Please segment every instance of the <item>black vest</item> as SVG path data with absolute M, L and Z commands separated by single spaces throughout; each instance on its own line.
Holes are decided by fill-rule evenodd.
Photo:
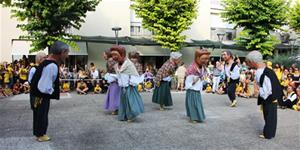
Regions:
M 228 82 L 228 76 L 226 75 L 226 71 L 225 73 L 225 81 L 228 83 L 238 83 L 240 78 L 233 80 L 230 76 L 230 80 Z M 230 72 L 232 72 L 237 64 L 235 61 L 231 66 L 230 68 Z M 225 70 L 226 63 L 224 66 L 224 72 Z
M 29 71 L 30 73 L 32 69 L 36 69 L 37 67 L 37 65 L 33 65 L 30 69 Z M 31 81 L 29 82 L 28 80 L 28 82 L 31 87 Z
M 38 88 L 38 83 L 42 75 L 43 68 L 52 63 L 53 63 L 57 66 L 58 70 L 60 69 L 59 68 L 56 62 L 52 60 L 44 60 L 40 65 L 36 67 L 36 70 L 32 78 L 31 83 L 31 90 L 30 94 L 34 96 L 46 98 L 51 99 L 59 99 L 60 97 L 59 80 L 59 70 L 57 73 L 57 76 L 53 84 L 54 88 L 53 86 L 54 91 L 51 95 L 49 94 L 41 93 Z
M 266 76 L 270 79 L 272 87 L 272 93 L 265 101 L 262 97 L 258 96 L 258 105 L 265 104 L 269 104 L 273 102 L 274 100 L 281 101 L 282 101 L 283 94 L 283 90 L 279 81 L 274 71 L 271 69 L 267 67 L 266 67 L 263 72 L 259 80 L 260 86 L 261 87 L 263 87 L 263 84 L 265 76 Z

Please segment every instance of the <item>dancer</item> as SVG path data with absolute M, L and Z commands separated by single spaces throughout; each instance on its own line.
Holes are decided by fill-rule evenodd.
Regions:
M 240 72 L 239 73 L 240 68 L 238 66 L 236 62 L 234 62 L 232 52 L 228 50 L 227 50 L 222 53 L 222 57 L 223 59 L 226 63 L 224 67 L 226 83 L 227 83 L 227 90 L 228 96 L 231 102 L 231 107 L 235 107 L 237 106 L 236 93 L 235 95 L 236 88 L 236 84 L 240 83 L 239 82 Z
M 205 119 L 205 115 L 203 106 L 202 102 L 201 91 L 202 91 L 204 78 L 207 73 L 207 71 L 206 66 L 209 60 L 209 56 L 210 54 L 207 50 L 203 49 L 197 49 L 195 52 L 195 56 L 194 61 L 189 67 L 187 70 L 186 75 L 185 87 L 187 91 L 186 94 L 186 103 L 185 101 L 186 106 L 187 116 L 191 119 L 189 120 L 193 123 L 203 122 Z
M 60 99 L 59 78 L 59 63 L 62 63 L 68 56 L 69 50 L 69 46 L 62 42 L 56 41 L 50 48 L 50 56 L 45 60 L 37 67 L 35 72 L 31 80 L 31 96 L 34 100 L 33 105 L 34 113 L 33 124 L 33 132 L 39 142 L 50 141 L 50 136 L 46 135 L 48 124 L 48 115 L 50 104 L 50 99 Z
M 165 110 L 165 106 L 171 106 L 173 105 L 170 88 L 171 76 L 176 70 L 177 67 L 180 63 L 182 54 L 179 52 L 172 52 L 170 55 L 170 59 L 164 63 L 160 69 L 159 69 L 155 79 L 156 83 L 156 86 L 153 94 L 152 101 L 154 103 L 156 103 L 160 105 L 160 109 L 161 111 Z
M 134 64 L 139 74 L 139 78 L 141 79 L 138 79 L 144 81 L 144 75 L 142 63 L 141 65 L 139 61 L 140 57 L 140 56 L 138 52 L 134 51 L 129 53 L 129 57 L 130 61 Z M 141 91 L 143 91 L 143 82 L 142 82 L 138 85 L 138 89 L 139 93 Z
M 262 54 L 258 51 L 251 51 L 246 57 L 246 62 L 249 67 L 255 69 L 257 69 L 256 74 L 256 80 L 259 87 L 258 105 L 261 105 L 262 107 L 265 124 L 263 131 L 263 133 L 258 137 L 263 138 L 270 139 L 275 137 L 276 132 L 277 120 L 277 101 L 283 97 L 283 91 L 279 81 L 274 71 L 266 66 L 263 60 Z
M 103 55 L 105 60 L 107 60 L 106 69 L 107 67 L 107 73 L 104 78 L 106 79 L 109 84 L 105 101 L 104 108 L 106 111 L 110 111 L 112 115 L 116 115 L 118 114 L 118 110 L 120 103 L 121 88 L 118 84 L 117 77 L 114 67 L 114 66 L 117 62 L 113 60 L 110 49 L 108 50 L 106 50 Z
M 134 65 L 126 56 L 126 51 L 124 47 L 118 46 L 114 46 L 110 48 L 112 56 L 112 57 L 117 63 L 114 67 L 117 74 L 117 78 L 119 86 L 121 87 L 121 96 L 119 110 L 118 115 L 118 119 L 121 121 L 125 121 L 132 122 L 139 114 L 144 112 L 144 106 L 142 98 L 139 93 L 137 89 L 138 84 L 144 81 L 139 77 L 139 75 Z

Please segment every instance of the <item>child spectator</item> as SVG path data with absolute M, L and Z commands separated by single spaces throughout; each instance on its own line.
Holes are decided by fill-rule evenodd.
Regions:
M 60 92 L 65 93 L 70 91 L 70 83 L 66 81 L 63 81 L 62 91 Z
M 25 94 L 29 93 L 30 91 L 30 86 L 27 80 L 23 85 L 23 90 Z
M 77 93 L 81 95 L 81 94 L 85 94 L 86 95 L 88 91 L 89 90 L 87 85 L 83 80 L 82 78 L 80 81 L 80 82 L 77 83 L 77 88 L 76 89 Z
M 19 80 L 17 80 L 15 84 L 13 86 L 13 94 L 16 95 L 20 94 L 22 91 L 23 87 Z
M 94 94 L 100 94 L 102 90 L 99 83 L 96 83 L 95 87 L 94 88 Z

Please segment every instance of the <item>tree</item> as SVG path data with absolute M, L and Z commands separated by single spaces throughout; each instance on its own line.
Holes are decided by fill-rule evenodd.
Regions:
M 275 44 L 279 43 L 275 36 L 270 35 L 270 31 L 274 31 L 280 28 L 287 23 L 288 14 L 289 8 L 289 1 L 285 0 L 223 0 L 222 4 L 224 7 L 224 12 L 221 13 L 221 16 L 228 22 L 236 25 L 235 28 L 239 27 L 243 29 L 239 38 L 236 39 L 238 44 L 250 50 L 259 50 L 264 56 L 268 55 L 272 56 Z
M 162 45 L 163 48 L 167 48 L 173 51 L 178 51 L 183 45 L 184 40 L 185 42 L 186 36 L 180 34 L 187 29 L 193 23 L 193 19 L 197 18 L 197 0 L 131 0 L 135 2 L 130 6 L 136 13 L 138 17 L 142 18 L 142 26 L 149 30 L 153 33 L 153 40 Z
M 6 6 L 10 6 L 11 4 L 11 0 L 0 0 L 0 5 Z
M 36 0 L 17 0 L 12 4 L 13 8 L 12 12 L 13 14 L 12 16 L 17 18 L 19 21 L 23 21 L 25 22 L 16 26 L 24 31 L 28 31 L 28 35 L 24 35 L 19 38 L 24 39 L 28 39 L 32 40 L 32 48 L 29 52 L 38 51 L 44 49 L 50 46 L 53 42 L 58 40 L 66 43 L 73 47 L 78 48 L 75 42 L 69 39 L 77 39 L 78 37 L 67 32 L 72 27 L 76 29 L 79 29 L 84 21 L 87 11 L 94 11 L 100 0 Z
M 296 32 L 300 32 L 300 4 L 299 0 L 295 2 L 297 3 L 293 6 L 291 10 L 289 23 L 290 27 L 292 27 Z

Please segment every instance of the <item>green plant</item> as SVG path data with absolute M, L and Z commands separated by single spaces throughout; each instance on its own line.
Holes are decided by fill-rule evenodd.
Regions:
M 293 65 L 291 64 L 296 64 L 299 68 L 300 66 L 300 57 L 299 59 L 300 55 L 300 50 L 297 50 L 299 51 L 295 53 L 298 54 L 299 54 L 297 57 L 297 55 L 293 55 L 289 54 L 283 55 L 274 56 L 272 60 L 271 58 L 270 61 L 274 64 L 279 64 L 283 65 L 287 67 L 291 67 Z
M 289 23 L 290 27 L 292 27 L 296 32 L 300 32 L 300 1 L 298 0 L 297 0 L 295 5 L 292 7 L 289 19 Z
M 130 6 L 136 13 L 138 17 L 142 18 L 142 26 L 152 32 L 153 32 L 153 40 L 162 45 L 163 48 L 167 48 L 173 51 L 178 51 L 182 47 L 186 37 L 185 35 L 181 35 L 182 32 L 188 29 L 189 26 L 193 23 L 193 19 L 197 18 L 197 0 L 132 0 L 134 3 Z
M 32 40 L 32 48 L 29 52 L 38 51 L 44 49 L 48 47 L 55 41 L 60 41 L 64 42 L 68 44 L 75 49 L 78 48 L 76 42 L 70 40 L 73 39 L 77 39 L 80 37 L 69 33 L 68 34 L 68 29 L 72 28 L 79 29 L 84 21 L 87 11 L 94 11 L 100 0 L 42 0 L 15 0 L 12 5 L 12 16 L 23 22 L 17 25 L 17 27 L 24 31 L 25 31 L 29 34 L 20 36 L 21 39 L 27 39 Z
M 289 0 L 223 0 L 222 4 L 224 7 L 224 12 L 220 15 L 228 22 L 234 24 L 238 27 L 243 29 L 243 30 L 239 38 L 236 39 L 238 44 L 250 50 L 259 50 L 263 55 L 268 56 L 272 56 L 275 44 L 279 42 L 274 36 L 270 35 L 270 31 L 274 31 L 280 28 L 287 23 L 288 14 L 289 10 Z

